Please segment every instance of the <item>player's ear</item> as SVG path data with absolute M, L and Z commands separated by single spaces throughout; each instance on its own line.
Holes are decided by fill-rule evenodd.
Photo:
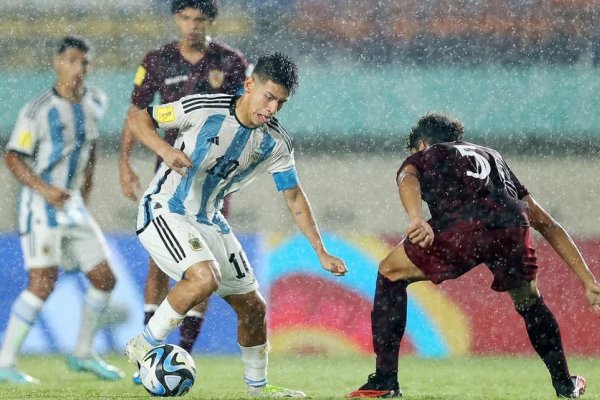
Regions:
M 252 76 L 247 76 L 244 82 L 244 89 L 246 93 L 250 93 L 253 88 L 255 84 L 255 78 Z

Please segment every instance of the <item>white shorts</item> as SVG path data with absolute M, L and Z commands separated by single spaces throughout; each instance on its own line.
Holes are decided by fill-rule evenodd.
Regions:
M 45 224 L 33 224 L 29 232 L 21 235 L 21 245 L 26 269 L 45 268 L 60 266 L 65 270 L 70 271 L 78 269 L 86 273 L 90 271 L 101 262 L 107 259 L 106 241 L 96 221 L 89 214 L 86 220 L 75 225 L 64 225 L 60 224 L 56 227 L 49 227 Z
M 241 245 L 233 233 L 221 233 L 217 227 L 199 223 L 190 217 L 172 213 L 163 213 L 153 219 L 143 231 L 138 233 L 138 238 L 162 271 L 178 282 L 184 273 L 191 265 L 208 260 L 215 260 L 221 272 L 221 284 L 216 292 L 223 297 L 236 294 L 246 294 L 258 289 L 258 285 L 253 270 Z

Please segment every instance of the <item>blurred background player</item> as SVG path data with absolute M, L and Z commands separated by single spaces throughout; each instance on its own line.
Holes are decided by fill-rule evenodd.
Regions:
M 137 71 L 128 116 L 150 105 L 157 92 L 160 96 L 160 103 L 172 102 L 188 95 L 218 93 L 239 94 L 250 65 L 242 53 L 208 37 L 206 32 L 218 15 L 217 0 L 172 0 L 171 9 L 180 36 L 179 41 L 168 43 L 158 49 L 147 54 Z M 133 201 L 137 201 L 137 192 L 140 188 L 139 178 L 132 169 L 129 160 L 134 144 L 134 138 L 130 130 L 125 125 L 122 130 L 119 166 L 121 188 L 124 195 Z M 167 294 L 169 279 L 156 265 L 151 258 L 144 293 L 145 302 L 143 323 L 147 322 Z M 207 302 L 199 305 L 189 312 L 181 327 L 181 337 L 180 346 L 190 352 L 200 331 Z M 172 146 L 178 134 L 177 129 L 166 130 L 165 139 Z M 228 212 L 228 198 L 222 211 L 225 216 Z M 134 375 L 134 382 L 140 383 L 138 377 Z M 157 159 L 157 167 L 161 160 Z
M 85 294 L 79 335 L 73 354 L 67 357 L 67 365 L 71 370 L 91 373 L 101 379 L 114 380 L 122 378 L 123 374 L 119 369 L 104 362 L 93 352 L 93 342 L 117 280 L 107 260 L 104 237 L 98 225 L 85 207 L 91 193 L 95 159 L 95 144 L 98 137 L 97 122 L 104 112 L 106 105 L 105 95 L 96 89 L 84 86 L 90 59 L 90 46 L 82 38 L 64 37 L 52 61 L 56 75 L 55 85 L 38 96 L 22 108 L 7 147 L 6 164 L 9 170 L 23 186 L 20 197 L 18 215 L 24 264 L 29 276 L 29 285 L 14 302 L 0 353 L 0 382 L 15 383 L 38 383 L 36 379 L 16 369 L 16 356 L 47 298 L 53 291 L 58 275 L 58 265 L 67 270 L 79 269 L 86 274 L 90 284 Z
M 164 160 L 140 202 L 137 236 L 162 270 L 177 281 L 142 332 L 126 345 L 126 354 L 130 361 L 139 363 L 150 348 L 162 343 L 193 306 L 204 301 L 213 293 L 218 293 L 236 312 L 238 324 L 237 334 L 248 392 L 252 396 L 277 397 L 303 397 L 305 393 L 267 384 L 268 351 L 266 313 L 266 302 L 259 290 L 256 277 L 244 251 L 228 223 L 219 211 L 223 197 L 248 185 L 261 173 L 271 173 L 277 189 L 281 192 L 295 223 L 306 237 L 324 269 L 336 275 L 345 275 L 346 269 L 343 261 L 327 253 L 308 200 L 298 179 L 291 140 L 275 116 L 299 84 L 295 62 L 278 52 L 259 58 L 254 71 L 244 82 L 244 94 L 240 97 L 229 95 L 193 95 L 171 103 L 148 108 L 133 115 L 128 121 L 134 134 L 147 146 Z M 156 134 L 156 127 L 181 129 L 182 133 L 173 147 Z
M 492 290 L 509 293 L 519 314 L 523 317 L 530 342 L 547 367 L 557 396 L 576 399 L 584 393 L 586 384 L 584 377 L 570 375 L 558 325 L 553 314 L 544 302 L 537 286 L 537 261 L 530 239 L 530 225 L 539 232 L 577 276 L 594 311 L 600 316 L 600 286 L 569 235 L 534 199 L 516 177 L 498 152 L 492 149 L 462 141 L 463 125 L 440 114 L 428 114 L 420 119 L 408 137 L 407 144 L 412 154 L 402 164 L 397 175 L 400 198 L 409 218 L 406 238 L 380 263 L 372 314 L 373 345 L 376 356 L 376 372 L 369 376 L 367 383 L 346 397 L 398 397 L 402 395 L 397 378 L 399 348 L 406 326 L 407 302 L 407 286 L 415 281 L 429 280 L 436 284 L 459 277 L 484 262 L 494 275 Z M 432 218 L 426 222 L 422 216 L 422 199 L 428 204 Z

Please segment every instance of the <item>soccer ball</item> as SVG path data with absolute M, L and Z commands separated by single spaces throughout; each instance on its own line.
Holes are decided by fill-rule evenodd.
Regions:
M 140 376 L 142 383 L 145 388 L 151 395 L 163 397 L 181 396 L 187 393 L 194 383 L 196 375 L 195 363 L 189 353 L 185 350 L 178 346 L 169 344 L 163 344 L 152 349 L 146 354 L 140 366 Z

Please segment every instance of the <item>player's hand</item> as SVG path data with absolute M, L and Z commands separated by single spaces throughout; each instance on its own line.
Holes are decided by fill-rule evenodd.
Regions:
M 163 160 L 167 166 L 179 174 L 183 176 L 187 176 L 187 168 L 192 167 L 192 161 L 185 153 L 178 149 L 170 147 L 159 155 Z
M 432 229 L 428 222 L 421 218 L 413 218 L 410 222 L 407 231 L 407 236 L 410 241 L 414 244 L 419 246 L 423 248 L 427 248 L 431 246 L 433 242 L 434 238 L 434 234 Z
M 347 268 L 343 260 L 337 257 L 333 256 L 326 252 L 325 252 L 319 256 L 320 261 L 324 269 L 330 272 L 334 275 L 338 276 L 342 276 L 346 274 Z
M 135 174 L 128 161 L 119 161 L 119 173 L 121 190 L 124 196 L 135 202 L 139 199 L 137 193 L 139 193 L 141 189 L 139 177 Z
M 53 206 L 58 209 L 62 209 L 71 196 L 70 192 L 61 188 L 53 186 L 49 186 L 41 191 L 42 195 L 47 202 Z
M 585 286 L 586 293 L 586 297 L 588 301 L 592 306 L 592 310 L 600 317 L 600 284 L 595 281 L 594 282 Z

